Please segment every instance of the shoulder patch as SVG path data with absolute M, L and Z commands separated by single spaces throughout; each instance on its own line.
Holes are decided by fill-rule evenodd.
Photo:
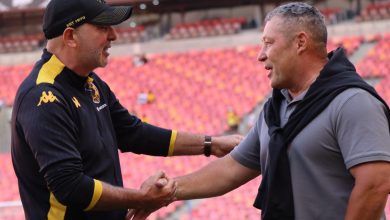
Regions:
M 36 105 L 39 106 L 43 103 L 44 104 L 48 103 L 52 103 L 56 101 L 59 102 L 59 101 L 55 95 L 50 91 L 46 92 L 47 91 L 43 91 L 38 104 Z
M 47 83 L 54 84 L 55 78 L 61 73 L 65 66 L 55 55 L 52 55 L 52 56 L 41 68 L 39 72 L 38 76 L 36 80 L 36 84 Z

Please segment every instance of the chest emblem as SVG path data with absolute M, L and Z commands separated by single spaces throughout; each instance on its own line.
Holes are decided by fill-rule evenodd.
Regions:
M 99 92 L 97 88 L 94 84 L 93 82 L 87 82 L 87 86 L 86 87 L 87 91 L 89 91 L 91 95 L 92 99 L 94 103 L 99 104 L 100 102 L 100 96 Z

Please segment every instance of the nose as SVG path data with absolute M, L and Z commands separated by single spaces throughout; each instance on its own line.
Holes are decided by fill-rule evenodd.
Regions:
M 261 48 L 257 58 L 259 60 L 257 61 L 264 62 L 267 58 L 267 57 L 265 53 L 265 51 L 262 47 L 262 50 Z
M 115 41 L 117 38 L 117 34 L 115 30 L 112 26 L 109 27 L 108 40 L 113 41 Z

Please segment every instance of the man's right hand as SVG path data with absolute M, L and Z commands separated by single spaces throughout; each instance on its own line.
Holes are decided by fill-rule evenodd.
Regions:
M 140 190 L 143 196 L 141 203 L 142 206 L 141 209 L 152 210 L 156 210 L 164 206 L 168 205 L 175 200 L 176 182 L 171 179 L 168 179 L 161 170 L 154 175 L 145 180 L 141 186 Z

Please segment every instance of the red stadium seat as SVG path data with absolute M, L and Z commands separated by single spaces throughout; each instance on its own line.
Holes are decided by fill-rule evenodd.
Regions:
M 169 33 L 164 38 L 168 40 L 174 39 L 178 39 L 191 38 L 212 36 L 221 35 L 232 34 L 236 33 L 240 31 L 242 26 L 246 23 L 246 19 L 241 17 L 240 18 L 222 19 L 214 19 L 204 20 L 196 22 L 190 23 L 184 23 L 178 24 L 171 29 Z

